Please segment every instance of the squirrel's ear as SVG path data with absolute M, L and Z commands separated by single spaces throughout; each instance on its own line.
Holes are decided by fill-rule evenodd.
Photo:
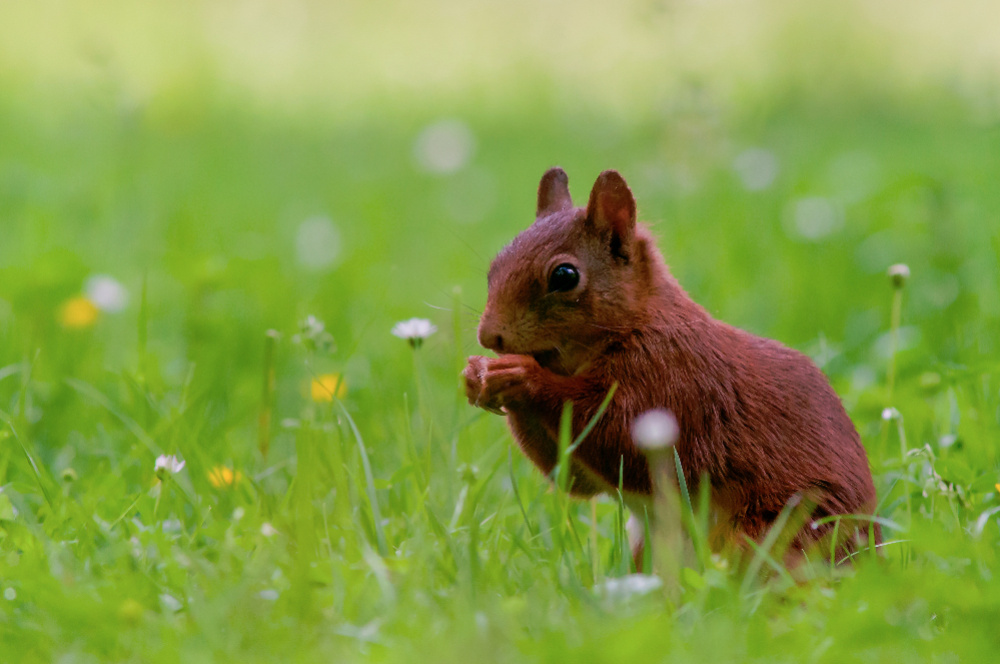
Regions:
M 624 179 L 617 171 L 607 170 L 600 174 L 593 187 L 587 209 L 587 220 L 600 233 L 610 232 L 612 252 L 619 257 L 628 259 L 636 223 L 636 205 L 633 195 Z
M 536 219 L 556 212 L 572 208 L 573 204 L 568 188 L 568 176 L 560 167 L 553 167 L 544 174 L 539 184 L 536 214 Z

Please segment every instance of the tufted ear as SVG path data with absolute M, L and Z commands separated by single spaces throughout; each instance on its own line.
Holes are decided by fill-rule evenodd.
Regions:
M 636 205 L 633 195 L 623 177 L 616 170 L 607 170 L 600 174 L 595 183 L 591 193 L 587 209 L 587 219 L 592 228 L 602 235 L 610 235 L 611 250 L 614 255 L 627 261 L 629 258 L 636 225 Z
M 572 208 L 573 204 L 568 188 L 568 176 L 560 167 L 552 167 L 544 174 L 539 184 L 536 214 L 536 219 L 556 212 Z

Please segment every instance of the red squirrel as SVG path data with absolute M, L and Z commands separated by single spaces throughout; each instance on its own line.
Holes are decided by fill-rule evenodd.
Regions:
M 582 498 L 622 488 L 632 506 L 651 496 L 650 466 L 631 438 L 633 420 L 650 409 L 663 408 L 675 414 L 680 433 L 676 449 L 693 496 L 702 477 L 709 477 L 712 506 L 716 514 L 716 547 L 731 546 L 747 550 L 746 538 L 760 542 L 787 503 L 805 498 L 811 508 L 790 546 L 799 551 L 831 532 L 832 523 L 816 527 L 813 521 L 829 515 L 872 514 L 876 507 L 876 495 L 866 453 L 857 432 L 825 376 L 807 357 L 772 340 L 759 337 L 716 320 L 690 298 L 668 269 L 646 224 L 637 224 L 636 201 L 621 174 L 605 170 L 595 182 L 586 208 L 573 206 L 565 171 L 552 167 L 539 182 L 535 222 L 498 253 L 488 272 L 488 300 L 478 328 L 478 342 L 499 357 L 471 356 L 463 373 L 469 403 L 504 416 L 522 451 L 544 474 L 550 475 L 557 461 L 560 420 L 565 402 L 572 402 L 572 435 L 578 435 L 597 412 L 613 385 L 618 387 L 605 412 L 571 457 L 571 493 Z M 847 530 L 869 531 L 866 521 L 839 527 L 842 544 Z M 875 543 L 882 539 L 876 522 L 873 527 Z M 850 541 L 841 550 L 854 549 Z

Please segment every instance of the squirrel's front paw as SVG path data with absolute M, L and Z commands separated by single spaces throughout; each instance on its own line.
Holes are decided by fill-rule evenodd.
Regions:
M 541 369 L 536 360 L 532 356 L 518 355 L 504 355 L 497 358 L 488 358 L 480 356 L 471 356 L 464 372 L 467 398 L 471 404 L 499 414 L 506 414 L 503 408 L 527 398 Z
M 488 403 L 483 400 L 483 390 L 489 359 L 482 356 L 471 356 L 463 373 L 466 395 L 470 405 L 477 406 L 498 414 L 504 414 L 499 403 Z

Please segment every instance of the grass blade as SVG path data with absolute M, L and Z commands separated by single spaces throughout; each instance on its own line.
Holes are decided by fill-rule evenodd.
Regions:
M 336 402 L 349 425 L 355 438 L 361 459 L 366 482 L 366 494 L 372 514 L 374 530 L 376 534 L 379 554 L 383 556 L 388 555 L 388 548 L 383 528 L 381 514 L 374 484 L 374 479 L 367 451 L 362 437 L 353 419 L 341 401 L 337 398 Z

